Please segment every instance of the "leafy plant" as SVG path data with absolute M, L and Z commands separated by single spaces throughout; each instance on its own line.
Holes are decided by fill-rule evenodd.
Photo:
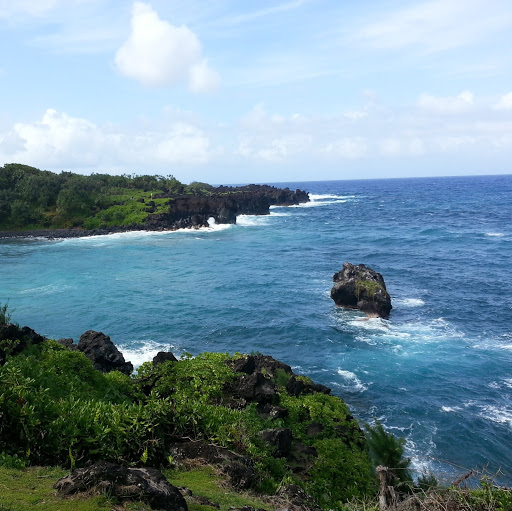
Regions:
M 11 316 L 13 311 L 14 313 L 14 309 L 9 310 L 9 306 L 8 303 L 4 303 L 6 304 L 0 305 L 0 325 L 2 325 L 9 324 L 11 321 Z
M 404 450 L 405 438 L 398 438 L 391 433 L 387 432 L 379 421 L 376 421 L 374 426 L 370 426 L 369 424 L 365 424 L 366 434 L 369 450 L 374 466 L 382 465 L 388 468 L 395 476 L 403 488 L 412 484 L 412 476 L 409 467 L 411 462 L 410 458 L 404 457 Z

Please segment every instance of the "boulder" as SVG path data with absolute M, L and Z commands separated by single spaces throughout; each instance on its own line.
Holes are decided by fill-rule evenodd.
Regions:
M 363 264 L 356 265 L 346 262 L 343 266 L 342 270 L 334 274 L 333 278 L 334 284 L 331 290 L 331 297 L 334 301 L 336 305 L 347 308 L 360 310 L 366 313 L 367 317 L 378 317 L 387 318 L 392 308 L 390 295 L 388 294 L 384 280 L 381 274 L 368 267 Z
M 283 457 L 287 455 L 290 451 L 292 444 L 292 431 L 288 428 L 278 428 L 274 429 L 269 429 L 261 431 L 260 434 L 263 440 L 272 446 L 274 455 L 278 457 Z
M 310 394 L 316 392 L 318 392 L 326 394 L 330 394 L 331 389 L 323 385 L 305 381 L 301 378 L 293 375 L 289 380 L 286 386 L 286 391 L 291 395 L 297 397 L 302 394 Z
M 229 364 L 235 372 L 242 372 L 247 374 L 251 374 L 255 372 L 261 372 L 271 377 L 271 378 L 275 377 L 277 370 L 281 370 L 288 374 L 292 374 L 292 370 L 289 365 L 279 361 L 270 356 L 259 354 L 253 355 L 244 355 L 239 358 L 229 361 Z
M 276 394 L 275 385 L 260 372 L 256 372 L 249 375 L 244 375 L 240 377 L 238 381 L 233 384 L 232 391 L 235 397 L 240 397 L 249 402 L 268 403 L 272 402 Z
M 201 441 L 190 440 L 176 443 L 171 445 L 170 452 L 176 462 L 180 462 L 194 460 L 202 460 L 208 464 L 217 467 L 228 476 L 232 486 L 238 489 L 247 489 L 254 483 L 256 474 L 252 460 L 249 457 L 238 454 L 223 447 Z
M 74 342 L 72 338 L 60 338 L 55 341 L 68 349 L 73 351 L 77 351 L 78 349 L 77 345 Z
M 104 372 L 108 372 L 116 370 L 126 374 L 131 374 L 133 370 L 133 366 L 130 362 L 126 362 L 122 354 L 113 343 L 108 336 L 100 332 L 90 330 L 81 335 L 78 345 L 78 350 L 84 353 L 91 361 L 95 369 Z
M 66 496 L 84 492 L 93 493 L 106 493 L 122 500 L 136 500 L 146 502 L 154 509 L 169 511 L 187 511 L 188 507 L 185 500 L 177 488 L 171 485 L 159 470 L 152 468 L 129 468 L 108 462 L 102 461 L 91 466 L 74 470 L 71 474 L 58 480 L 54 487 L 61 495 Z
M 30 328 L 26 326 L 21 328 L 18 325 L 10 323 L 0 324 L 0 365 L 4 364 L 8 355 L 14 355 L 18 354 L 31 345 L 39 344 L 47 340 L 46 338 L 40 335 Z
M 168 361 L 177 362 L 178 360 L 174 355 L 172 352 L 158 352 L 156 356 L 151 360 L 154 365 L 158 365 L 164 362 Z

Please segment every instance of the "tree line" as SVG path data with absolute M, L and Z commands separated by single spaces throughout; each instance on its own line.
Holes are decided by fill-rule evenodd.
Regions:
M 59 174 L 18 163 L 9 163 L 0 168 L 0 229 L 64 227 L 79 226 L 87 218 L 115 204 L 124 204 L 126 200 L 154 193 L 177 195 L 185 193 L 202 193 L 212 187 L 206 184 L 194 182 L 189 185 L 184 185 L 172 175 L 115 175 L 95 173 L 87 176 L 70 172 L 63 171 Z

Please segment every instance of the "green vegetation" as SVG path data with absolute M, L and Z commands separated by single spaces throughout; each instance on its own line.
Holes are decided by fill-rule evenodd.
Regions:
M 162 469 L 171 483 L 191 489 L 193 496 L 187 498 L 191 511 L 211 511 L 211 503 L 219 504 L 221 510 L 248 505 L 256 508 L 275 509 L 277 490 L 291 484 L 298 485 L 311 495 L 322 508 L 343 511 L 377 510 L 377 482 L 374 466 L 386 465 L 399 481 L 393 486 L 412 499 L 419 499 L 424 509 L 512 511 L 511 490 L 498 488 L 485 479 L 477 490 L 439 489 L 434 477 L 426 476 L 413 485 L 408 458 L 404 457 L 403 441 L 386 432 L 381 424 L 366 427 L 366 438 L 341 399 L 318 392 L 291 395 L 285 390 L 291 375 L 284 370 L 265 370 L 259 375 L 277 390 L 269 404 L 287 412 L 272 420 L 255 402 L 240 403 L 236 391 L 245 373 L 235 373 L 231 367 L 240 354 L 204 353 L 197 356 L 186 355 L 178 362 L 148 363 L 141 365 L 137 374 L 129 376 L 116 372 L 104 373 L 94 370 L 90 361 L 80 352 L 70 350 L 52 340 L 26 346 L 21 352 L 11 348 L 27 344 L 27 338 L 2 339 L 3 358 L 0 367 L 0 511 L 23 511 L 27 509 L 130 510 L 147 511 L 141 503 L 124 504 L 114 501 L 107 496 L 58 498 L 52 489 L 54 483 L 69 470 L 101 459 L 131 466 L 152 466 Z M 252 460 L 256 476 L 249 492 L 235 491 L 219 465 L 196 459 L 173 460 L 175 442 L 179 437 L 202 441 L 217 448 L 225 447 Z M 262 437 L 261 431 L 286 427 L 291 431 L 293 440 L 290 455 L 281 457 Z M 13 334 L 13 325 L 4 325 L 10 316 L 7 306 L 1 306 L 4 324 L 0 328 Z M 294 376 L 306 386 L 312 383 L 309 378 Z
M 164 472 L 170 483 L 178 487 L 185 487 L 191 490 L 193 496 L 199 496 L 204 497 L 220 506 L 220 511 L 227 511 L 232 507 L 239 507 L 250 506 L 256 509 L 273 509 L 264 498 L 248 492 L 235 492 L 229 489 L 226 481 L 226 477 L 221 475 L 212 466 L 192 466 L 188 469 L 179 471 L 168 470 Z M 202 506 L 190 499 L 188 503 L 190 511 L 204 509 L 211 509 L 211 506 Z
M 380 465 L 389 468 L 398 482 L 397 487 L 403 491 L 405 491 L 413 485 L 413 480 L 412 475 L 409 469 L 411 460 L 404 456 L 404 449 L 405 439 L 397 437 L 386 431 L 381 423 L 377 421 L 373 427 L 365 423 L 366 435 L 372 460 L 375 467 Z
M 11 163 L 0 167 L 0 230 L 38 229 L 82 227 L 88 229 L 118 226 L 133 226 L 142 224 L 149 213 L 149 209 L 153 213 L 164 211 L 169 199 L 155 199 L 154 195 L 205 192 L 210 185 L 195 182 L 186 187 L 173 176 L 139 176 L 96 174 L 88 176 L 67 172 L 57 174 L 21 164 Z
M 376 291 L 384 288 L 376 281 L 365 280 L 359 279 L 356 283 L 356 296 L 359 301 L 360 296 L 363 291 L 365 292 L 368 298 L 374 299 Z

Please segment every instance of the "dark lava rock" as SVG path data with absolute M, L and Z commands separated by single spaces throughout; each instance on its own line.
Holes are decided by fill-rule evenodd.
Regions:
M 32 329 L 26 326 L 21 328 L 17 325 L 9 323 L 0 324 L 0 365 L 4 365 L 7 355 L 15 355 L 20 353 L 29 346 L 32 345 L 39 344 L 47 340 L 46 338 L 38 334 Z
M 232 391 L 235 397 L 240 397 L 250 402 L 267 403 L 272 402 L 276 394 L 275 385 L 260 372 L 256 372 L 249 375 L 243 375 L 237 382 L 233 383 Z
M 110 337 L 100 332 L 90 330 L 81 335 L 78 345 L 78 350 L 82 351 L 92 362 L 94 368 L 102 372 L 108 372 L 116 370 L 126 374 L 131 374 L 133 370 L 133 366 L 130 362 L 126 362 L 123 356 L 110 339 Z
M 297 485 L 291 485 L 283 486 L 277 491 L 276 496 L 286 500 L 287 504 L 286 508 L 289 511 L 322 511 L 313 498 Z
M 140 500 L 146 502 L 154 509 L 169 511 L 187 511 L 188 507 L 185 500 L 177 488 L 171 485 L 159 470 L 152 468 L 129 468 L 108 462 L 102 461 L 88 467 L 74 470 L 71 474 L 58 480 L 54 487 L 60 494 L 67 496 L 82 492 L 91 492 L 106 493 L 122 500 Z
M 230 478 L 230 484 L 237 489 L 247 489 L 254 483 L 256 474 L 252 460 L 249 457 L 241 455 L 222 447 L 201 441 L 186 441 L 177 443 L 171 445 L 170 452 L 173 457 L 177 462 L 185 460 L 195 460 L 200 459 L 211 465 L 216 466 Z
M 168 361 L 177 362 L 178 360 L 173 354 L 172 352 L 158 352 L 156 356 L 151 360 L 154 365 L 158 365 L 164 362 Z
M 286 408 L 268 403 L 259 403 L 257 409 L 258 413 L 265 418 L 269 418 L 273 420 L 286 418 L 289 414 L 289 410 Z
M 291 395 L 297 397 L 302 394 L 312 394 L 310 393 L 318 392 L 326 394 L 330 394 L 331 389 L 323 385 L 314 383 L 310 383 L 305 381 L 304 380 L 293 375 L 289 380 L 286 386 L 287 392 Z
M 280 361 L 273 358 L 273 357 L 260 354 L 254 355 L 245 355 L 237 359 L 228 362 L 229 364 L 235 372 L 243 372 L 247 374 L 251 374 L 255 372 L 261 372 L 271 377 L 275 377 L 277 370 L 281 370 L 288 374 L 292 374 L 292 370 L 290 366 Z
M 72 338 L 60 338 L 62 339 L 57 339 L 56 342 L 62 345 L 68 349 L 74 351 L 78 350 L 78 348 L 76 344 L 74 344 L 74 342 Z
M 361 310 L 369 317 L 378 317 L 387 318 L 392 308 L 390 295 L 388 293 L 382 275 L 376 272 L 363 264 L 356 265 L 346 262 L 340 272 L 334 274 L 333 278 L 334 284 L 331 290 L 331 297 L 337 305 L 342 307 Z
M 262 439 L 272 446 L 275 449 L 273 451 L 275 455 L 279 457 L 283 457 L 287 455 L 290 451 L 292 443 L 292 431 L 288 428 L 279 428 L 275 429 L 270 429 L 264 430 L 260 432 Z

